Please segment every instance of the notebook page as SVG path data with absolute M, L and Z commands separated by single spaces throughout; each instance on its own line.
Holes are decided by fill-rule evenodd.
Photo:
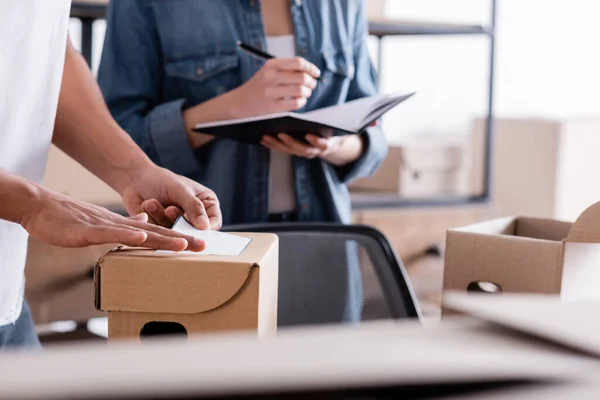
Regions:
M 190 251 L 176 252 L 164 250 L 157 250 L 156 253 L 169 254 L 202 255 L 237 256 L 241 254 L 251 241 L 251 239 L 218 231 L 208 230 L 203 231 L 195 228 L 184 219 L 180 217 L 176 222 L 172 229 L 177 232 L 198 238 L 205 241 L 207 246 L 202 252 L 194 252 Z
M 371 112 L 371 110 L 378 108 L 380 102 L 387 97 L 384 95 L 377 95 L 351 101 L 343 104 L 331 106 L 308 112 L 303 114 L 306 118 L 315 121 L 328 125 L 341 126 L 340 121 L 352 131 L 356 131 L 360 129 L 363 121 Z

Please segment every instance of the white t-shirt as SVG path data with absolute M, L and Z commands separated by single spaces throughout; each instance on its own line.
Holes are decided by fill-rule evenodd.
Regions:
M 43 177 L 54 126 L 65 56 L 70 5 L 71 0 L 9 0 L 0 2 L 0 168 L 39 183 Z M 24 269 L 26 258 L 28 234 L 20 225 L 0 220 L 0 326 L 15 322 L 21 311 L 24 289 Z
M 268 207 L 269 213 L 282 213 L 296 210 L 295 184 L 293 171 L 292 156 L 275 151 L 270 151 L 270 158 L 269 191 L 269 200 Z M 295 56 L 295 41 L 293 35 L 284 35 L 280 36 L 270 36 L 266 37 L 267 50 L 276 57 L 281 58 L 290 58 Z

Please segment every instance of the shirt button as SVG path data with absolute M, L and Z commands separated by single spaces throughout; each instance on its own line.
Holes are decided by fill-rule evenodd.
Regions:
M 204 72 L 203 68 L 202 67 L 198 67 L 196 71 L 196 75 L 199 76 L 201 76 Z
M 300 7 L 302 4 L 302 0 L 295 0 L 295 2 L 296 6 Z

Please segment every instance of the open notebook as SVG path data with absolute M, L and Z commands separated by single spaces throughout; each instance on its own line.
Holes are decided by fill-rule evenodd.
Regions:
M 352 134 L 359 133 L 381 117 L 385 113 L 413 95 L 415 93 L 393 93 L 388 94 L 372 96 L 304 113 L 284 112 L 246 118 L 203 123 L 195 126 L 194 131 L 212 135 L 221 138 L 226 138 L 248 143 L 258 144 L 264 135 L 275 135 L 279 133 L 286 133 L 303 142 L 306 134 L 311 133 L 322 136 Z

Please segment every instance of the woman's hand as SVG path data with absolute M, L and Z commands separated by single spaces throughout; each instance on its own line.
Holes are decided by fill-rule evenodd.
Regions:
M 269 149 L 295 156 L 302 157 L 309 159 L 320 158 L 336 166 L 342 166 L 354 161 L 362 154 L 363 148 L 363 142 L 359 135 L 335 136 L 324 138 L 309 133 L 305 137 L 309 145 L 302 143 L 283 133 L 279 133 L 276 138 L 269 136 L 264 136 L 262 140 L 261 144 Z
M 235 89 L 183 111 L 182 115 L 189 143 L 192 148 L 198 148 L 213 140 L 213 136 L 197 133 L 192 130 L 199 123 L 222 120 L 241 118 L 278 112 L 296 110 L 304 106 L 317 84 L 316 80 L 320 75 L 320 71 L 315 65 L 300 57 L 294 58 L 279 58 L 268 60 L 254 76 L 241 86 Z
M 268 60 L 254 76 L 240 87 L 230 92 L 231 106 L 236 118 L 241 118 L 271 113 L 296 110 L 304 106 L 317 84 L 316 78 L 320 77 L 320 72 L 317 67 L 303 58 L 297 57 L 293 58 L 277 58 Z

